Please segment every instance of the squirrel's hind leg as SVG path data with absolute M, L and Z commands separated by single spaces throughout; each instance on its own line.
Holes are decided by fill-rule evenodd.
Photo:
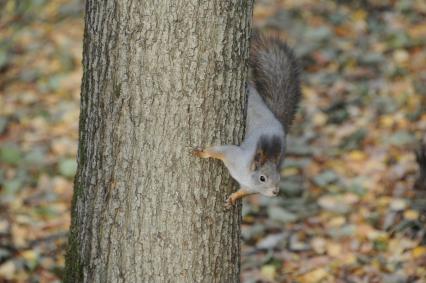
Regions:
M 205 149 L 199 148 L 193 149 L 192 154 L 193 155 L 202 158 L 211 158 L 218 159 L 224 161 L 225 157 L 225 154 L 223 150 L 221 150 L 221 146 L 217 147 L 210 147 Z
M 223 145 L 221 146 L 217 146 L 209 147 L 204 149 L 200 148 L 193 149 L 192 154 L 193 155 L 202 158 L 211 158 L 218 159 L 222 161 L 226 164 L 229 164 L 229 161 L 232 161 L 238 154 L 238 146 L 232 145 Z

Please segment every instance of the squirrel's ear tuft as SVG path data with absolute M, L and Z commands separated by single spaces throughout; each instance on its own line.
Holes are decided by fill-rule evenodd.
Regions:
M 281 156 L 284 149 L 284 145 L 279 137 L 275 135 L 271 136 L 262 135 L 258 140 L 256 152 L 253 161 L 255 163 L 256 167 L 260 167 L 264 165 L 268 160 L 276 164 L 280 162 Z
M 265 153 L 262 149 L 257 149 L 250 167 L 252 171 L 256 171 L 257 170 L 266 163 L 267 159 L 267 157 Z

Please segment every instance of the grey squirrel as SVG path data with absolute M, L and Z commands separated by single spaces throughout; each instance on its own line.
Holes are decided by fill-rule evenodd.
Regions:
M 237 200 L 247 195 L 258 193 L 268 196 L 275 196 L 279 194 L 280 167 L 284 160 L 286 148 L 286 137 L 295 115 L 301 96 L 299 74 L 299 67 L 291 49 L 277 37 L 267 37 L 256 34 L 251 40 L 251 47 L 249 60 L 252 76 L 248 84 L 248 94 L 246 132 L 244 140 L 240 146 L 234 145 L 227 145 L 215 146 L 204 149 L 199 148 L 192 151 L 193 155 L 203 158 L 213 158 L 221 160 L 228 169 L 231 175 L 240 184 L 240 189 L 228 197 L 225 204 L 227 208 L 234 206 Z

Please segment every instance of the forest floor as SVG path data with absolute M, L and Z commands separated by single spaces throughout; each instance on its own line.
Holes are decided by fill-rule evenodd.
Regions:
M 280 196 L 276 198 L 251 197 L 244 201 L 242 233 L 242 282 L 387 282 L 426 282 L 426 222 L 420 208 L 426 208 L 426 198 L 419 197 L 412 188 L 418 172 L 414 152 L 420 140 L 426 136 L 426 2 L 421 0 L 345 1 L 326 1 L 304 0 L 270 1 L 264 0 L 257 3 L 254 13 L 254 25 L 259 29 L 279 32 L 295 50 L 303 68 L 303 101 L 288 142 L 289 153 L 285 164 Z M 0 12 L 0 281 L 37 282 L 52 282 L 61 280 L 70 216 L 70 207 L 77 146 L 83 27 L 82 4 L 79 0 L 31 1 L 6 1 Z

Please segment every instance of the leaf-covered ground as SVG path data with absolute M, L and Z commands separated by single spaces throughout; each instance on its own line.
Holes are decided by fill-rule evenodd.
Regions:
M 244 282 L 426 282 L 426 221 L 421 209 L 426 207 L 426 196 L 412 189 L 418 172 L 413 151 L 426 133 L 426 2 L 422 0 L 402 0 L 326 1 L 304 0 L 268 1 L 257 1 L 254 16 L 254 25 L 261 29 L 280 33 L 294 47 L 303 67 L 303 101 L 290 138 L 280 197 L 272 199 L 254 196 L 244 202 L 243 213 L 242 278 Z M 37 282 L 52 282 L 61 280 L 68 227 L 77 142 L 83 25 L 81 0 L 29 1 L 5 0 L 0 11 L 0 281 Z

